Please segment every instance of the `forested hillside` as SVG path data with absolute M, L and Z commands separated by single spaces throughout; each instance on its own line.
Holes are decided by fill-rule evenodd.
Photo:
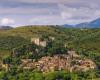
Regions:
M 25 26 L 25 27 L 18 27 L 19 28 L 11 29 L 11 30 L 2 31 L 0 32 L 0 44 L 2 44 L 2 47 L 0 47 L 1 48 L 3 49 L 4 46 L 4 50 L 6 48 L 6 49 L 10 49 L 11 48 L 17 47 L 25 43 L 26 44 L 27 42 L 30 42 L 30 41 L 32 37 L 38 37 L 38 36 L 43 36 L 46 37 L 46 36 L 53 36 L 53 37 L 56 37 L 57 41 L 59 40 L 59 41 L 65 42 L 65 44 L 68 44 L 69 46 L 68 47 L 72 46 L 71 47 L 75 47 L 76 48 L 77 47 L 78 48 L 90 49 L 90 50 L 93 50 L 97 52 L 100 52 L 100 42 L 99 41 L 100 41 L 100 37 L 99 36 L 100 36 L 100 29 L 73 29 L 73 28 L 61 28 L 62 27 L 48 26 L 47 28 L 46 26 L 38 26 L 38 27 L 37 26 Z M 10 40 L 15 42 L 15 46 L 13 45 L 13 47 L 11 47 L 12 45 L 9 44 L 10 43 Z M 8 46 L 5 46 L 5 44 L 7 45 L 8 43 L 10 48 L 8 48 Z M 21 43 L 20 40 L 22 41 L 22 44 Z M 2 43 L 5 43 L 5 44 Z M 14 43 L 13 44 L 14 44 Z M 17 44 L 18 44 L 18 45 Z M 19 44 L 20 44 L 20 45 Z
M 66 28 L 58 26 L 21 26 L 23 27 L 18 27 L 13 29 L 7 30 L 1 30 L 0 33 L 0 58 L 4 63 L 5 64 L 10 64 L 11 66 L 14 65 L 11 69 L 11 74 L 9 75 L 10 77 L 13 75 L 20 76 L 18 77 L 22 76 L 22 74 L 26 75 L 27 74 L 23 71 L 16 72 L 15 70 L 17 69 L 18 65 L 21 65 L 21 59 L 36 59 L 36 61 L 42 57 L 47 56 L 52 56 L 56 54 L 58 55 L 60 54 L 64 54 L 69 50 L 75 51 L 78 54 L 76 55 L 80 55 L 82 60 L 84 60 L 84 58 L 87 58 L 93 60 L 96 64 L 98 69 L 92 72 L 95 74 L 95 77 L 100 77 L 99 74 L 100 74 L 99 69 L 100 71 L 100 29 L 89 29 L 83 28 L 85 29 L 75 28 Z M 91 76 L 87 73 L 82 73 L 82 71 L 80 76 L 80 72 L 76 73 L 78 72 L 73 73 L 67 72 L 62 71 L 57 74 L 57 76 L 63 76 L 63 80 L 81 80 L 83 75 L 85 77 L 82 79 L 89 78 L 86 76 Z M 40 78 L 43 78 L 38 80 L 43 80 L 44 78 L 45 75 L 45 80 L 53 80 L 58 79 L 52 74 L 54 74 L 55 76 L 56 72 L 50 73 L 44 75 L 43 74 L 39 72 L 35 72 L 32 75 L 42 77 Z M 42 42 L 44 40 L 48 43 L 45 48 L 35 45 L 32 44 L 32 38 L 41 38 Z M 7 73 L 2 72 L 2 74 L 0 74 L 0 76 L 8 75 L 9 72 Z M 26 76 L 28 77 L 31 76 L 31 75 L 30 71 L 26 71 L 30 74 Z M 72 79 L 72 76 L 77 77 L 80 79 Z M 12 54 L 15 53 L 15 54 L 12 58 Z M 53 79 L 50 79 L 50 75 L 52 77 Z M 65 74 L 69 75 L 64 77 Z M 73 64 L 71 63 L 76 64 L 75 62 L 70 63 Z M 46 46 L 44 45 L 42 44 L 42 46 Z M 44 44 L 46 43 L 44 42 L 43 42 Z M 23 78 L 22 80 L 24 80 Z M 35 79 L 37 80 L 39 79 Z M 37 54 L 34 54 L 35 53 Z M 59 57 L 58 58 L 59 60 Z

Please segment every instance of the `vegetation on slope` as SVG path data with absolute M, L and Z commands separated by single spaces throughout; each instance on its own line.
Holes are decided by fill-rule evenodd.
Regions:
M 46 49 L 47 50 L 47 53 L 48 51 L 52 51 L 48 53 L 53 53 L 53 51 L 55 52 L 56 49 L 59 51 L 58 49 L 59 49 L 59 46 L 57 45 L 57 43 L 60 43 L 63 44 L 64 46 L 66 46 L 67 49 L 73 49 L 76 50 L 78 52 L 78 54 L 82 55 L 83 57 L 87 57 L 95 61 L 98 67 L 97 73 L 96 71 L 93 71 L 96 76 L 100 77 L 99 74 L 100 74 L 100 72 L 98 72 L 100 70 L 100 58 L 99 57 L 100 57 L 100 29 L 73 29 L 73 28 L 62 28 L 62 27 L 57 27 L 57 26 L 49 26 L 47 27 L 47 26 L 39 26 L 37 27 L 37 26 L 23 26 L 23 27 L 19 27 L 14 29 L 7 30 L 5 31 L 4 29 L 3 31 L 0 32 L 0 57 L 5 60 L 6 59 L 7 60 L 8 64 L 11 59 L 9 58 L 9 54 L 6 53 L 11 53 L 12 51 L 13 47 L 14 49 L 18 49 L 19 51 L 22 51 L 25 50 L 25 53 L 26 53 L 24 57 L 26 58 L 26 57 L 33 57 L 33 56 L 27 56 L 27 53 L 26 53 L 27 52 L 27 49 L 25 48 L 25 45 L 29 45 L 31 38 L 33 38 L 33 37 L 40 37 L 43 36 L 43 38 L 47 38 L 49 36 L 55 37 L 55 44 L 54 45 L 55 47 L 52 48 L 52 50 L 49 50 L 49 48 L 48 49 Z M 12 67 L 12 70 L 10 70 L 10 72 L 11 74 L 9 74 L 9 72 L 4 72 L 2 70 L 0 72 L 2 72 L 0 74 L 0 78 L 4 80 L 7 80 L 8 77 L 8 80 L 10 79 L 11 80 L 15 79 L 15 77 L 12 76 L 16 76 L 16 80 L 20 79 L 19 80 L 25 80 L 25 79 L 29 79 L 28 77 L 33 76 L 35 77 L 34 79 L 36 80 L 54 80 L 57 79 L 57 75 L 58 75 L 58 77 L 60 77 L 63 76 L 62 78 L 63 78 L 63 80 L 81 80 L 82 79 L 84 80 L 85 79 L 86 80 L 86 79 L 92 79 L 92 77 L 88 78 L 89 77 L 89 74 L 88 73 L 81 73 L 81 74 L 79 74 L 78 73 L 76 74 L 76 73 L 71 73 L 71 74 L 69 73 L 66 75 L 67 76 L 67 78 L 66 77 L 64 77 L 64 75 L 61 75 L 56 73 L 56 75 L 54 76 L 51 75 L 55 73 L 52 73 L 50 75 L 49 74 L 46 77 L 41 73 L 40 72 L 36 72 L 36 73 L 34 72 L 34 73 L 31 73 L 31 71 L 28 72 L 30 74 L 28 75 L 25 73 L 25 71 L 22 71 L 20 72 L 20 71 L 19 72 L 16 72 L 16 66 L 17 66 L 17 63 L 16 66 Z M 15 62 L 14 65 L 16 62 L 19 62 L 19 58 L 14 59 L 14 62 Z M 64 48 L 60 47 L 61 51 L 64 51 L 66 49 L 62 50 Z M 45 53 L 45 50 L 44 49 L 42 49 L 42 53 Z M 71 75 L 73 75 L 74 76 L 74 79 L 72 79 Z M 41 56 L 47 55 L 47 54 L 44 54 L 43 55 L 41 54 Z M 36 47 L 36 46 L 33 46 L 33 48 L 32 49 L 34 49 L 34 47 Z M 35 79 L 35 78 L 39 78 L 39 79 Z M 40 52 L 41 52 L 41 49 L 40 49 Z M 51 54 L 48 54 L 48 55 L 51 55 Z M 81 76 L 84 76 L 84 77 L 81 77 Z M 40 57 L 40 55 L 38 57 Z M 92 74 L 90 74 L 91 76 Z M 38 77 L 35 76 L 38 76 Z M 5 57 L 6 56 L 6 58 Z M 76 77 L 76 79 L 75 78 Z

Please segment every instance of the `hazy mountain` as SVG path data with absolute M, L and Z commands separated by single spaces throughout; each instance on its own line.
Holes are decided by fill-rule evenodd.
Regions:
M 89 23 L 87 22 L 83 23 L 81 23 L 74 26 L 77 28 L 86 28 L 90 27 Z
M 66 24 L 62 26 L 68 28 L 73 28 L 75 26 Z
M 82 28 L 100 28 L 100 18 L 97 19 L 90 22 L 82 23 L 75 25 L 75 27 Z
M 4 30 L 11 29 L 13 28 L 10 26 L 0 26 L 0 29 Z
M 95 28 L 95 27 L 100 28 L 100 18 L 97 19 L 93 21 L 91 21 L 89 25 Z
M 68 27 L 82 28 L 100 28 L 100 18 L 97 19 L 90 22 L 86 22 L 78 24 L 71 26 Z M 66 24 L 62 26 L 67 27 L 69 26 Z

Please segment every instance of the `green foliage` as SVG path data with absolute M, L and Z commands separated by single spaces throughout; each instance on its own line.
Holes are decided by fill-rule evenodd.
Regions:
M 6 57 L 8 58 L 4 58 L 3 61 L 4 64 L 11 64 L 12 60 L 12 58 L 10 57 Z
M 90 79 L 91 80 L 93 77 L 93 79 L 96 77 L 90 76 L 92 75 L 87 72 L 88 73 L 76 73 L 72 72 L 74 73 L 63 71 L 59 71 L 51 72 L 43 74 L 40 72 L 27 71 L 25 70 L 26 71 L 14 73 L 13 71 L 9 73 L 7 73 L 1 72 L 0 77 L 0 79 L 9 80 L 86 80 Z
M 27 44 L 28 42 L 29 41 L 24 39 L 24 38 L 16 36 L 0 36 L 0 50 L 10 50 L 19 46 L 24 45 L 22 44 Z
M 13 66 L 10 71 L 11 72 L 4 72 L 2 69 L 0 72 L 0 80 L 54 80 L 58 79 L 67 80 L 86 80 L 91 79 L 96 77 L 100 77 L 99 74 L 100 74 L 99 69 L 100 70 L 100 33 L 100 29 L 79 29 L 65 28 L 53 26 L 23 26 L 25 27 L 20 27 L 13 29 L 8 30 L 0 32 L 0 59 L 2 59 L 5 64 L 12 64 Z M 65 72 L 63 71 L 51 72 L 45 75 L 40 72 L 28 71 L 18 71 L 17 68 L 19 63 L 20 65 L 20 59 L 22 58 L 37 59 L 43 56 L 51 56 L 55 54 L 62 54 L 66 53 L 68 49 L 73 49 L 77 51 L 81 56 L 89 58 L 93 60 L 97 64 L 98 68 L 98 70 L 96 71 L 89 72 L 83 73 L 84 72 L 76 73 Z M 54 42 L 49 41 L 47 47 L 44 48 L 36 45 L 34 44 L 30 44 L 30 39 L 34 37 L 42 37 L 47 40 L 49 36 L 55 37 L 55 38 Z M 12 48 L 15 53 L 14 57 L 12 57 L 9 53 L 13 52 L 12 51 Z

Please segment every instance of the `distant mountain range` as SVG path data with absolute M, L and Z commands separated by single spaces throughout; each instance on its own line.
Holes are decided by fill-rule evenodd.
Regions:
M 0 26 L 0 29 L 5 30 L 12 29 L 12 27 L 10 26 Z
M 69 27 L 78 28 L 100 28 L 100 18 L 97 19 L 90 22 L 87 22 L 74 25 L 70 25 L 66 24 L 62 26 L 67 27 L 71 28 Z
M 86 22 L 74 25 L 65 24 L 61 26 L 68 28 L 100 28 L 100 18 L 97 19 L 89 22 Z M 14 27 L 8 26 L 0 26 L 0 30 L 5 30 L 12 29 Z M 33 24 L 33 26 L 34 26 L 34 25 Z

